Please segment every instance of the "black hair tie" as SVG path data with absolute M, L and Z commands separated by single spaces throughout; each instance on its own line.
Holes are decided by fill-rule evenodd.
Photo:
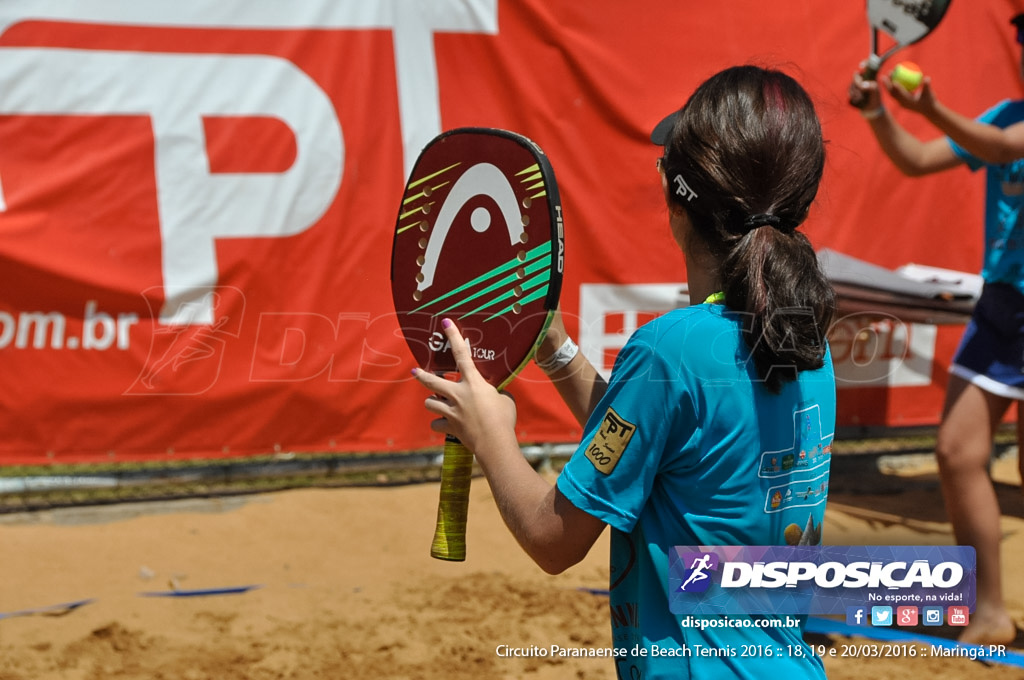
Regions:
M 774 227 L 778 227 L 781 223 L 781 219 L 777 216 L 766 213 L 750 215 L 744 223 L 744 227 L 750 230 L 766 225 Z

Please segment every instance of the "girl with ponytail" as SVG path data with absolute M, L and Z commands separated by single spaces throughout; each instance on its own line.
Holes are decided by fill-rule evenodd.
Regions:
M 610 524 L 610 609 L 618 678 L 825 678 L 822 663 L 802 641 L 803 617 L 764 622 L 755 614 L 703 617 L 674 613 L 670 604 L 686 604 L 687 589 L 711 583 L 712 560 L 696 546 L 816 545 L 821 542 L 835 414 L 835 385 L 826 337 L 835 298 L 800 227 L 816 195 L 825 160 L 821 128 L 808 95 L 794 79 L 778 71 L 747 66 L 724 70 L 700 85 L 684 106 L 657 125 L 651 139 L 665 150 L 658 160 L 660 185 L 668 207 L 669 227 L 685 259 L 691 306 L 668 313 L 638 329 L 621 350 L 607 384 L 580 352 L 558 316 L 537 352 L 537 360 L 584 429 L 582 441 L 553 486 L 522 458 L 515 435 L 515 404 L 483 381 L 455 324 L 444 324 L 462 375 L 454 382 L 417 370 L 415 375 L 433 394 L 425 404 L 438 417 L 433 426 L 462 440 L 476 455 L 505 522 L 525 551 L 547 572 L 558 573 L 580 561 Z M 790 650 L 769 655 L 740 655 L 740 649 Z M 694 563 L 670 566 L 671 555 Z
M 834 311 L 834 292 L 818 265 L 816 255 L 807 237 L 798 230 L 814 200 L 824 167 L 825 153 L 821 130 L 811 101 L 798 82 L 782 73 L 745 65 L 724 71 L 698 89 L 681 111 L 666 118 L 655 130 L 651 140 L 666 148 L 660 164 L 664 174 L 670 211 L 686 213 L 677 238 L 689 261 L 700 259 L 700 268 L 707 268 L 723 294 L 726 308 L 743 314 L 746 336 L 759 377 L 771 392 L 778 393 L 784 381 L 793 381 L 800 371 L 823 367 L 826 333 Z

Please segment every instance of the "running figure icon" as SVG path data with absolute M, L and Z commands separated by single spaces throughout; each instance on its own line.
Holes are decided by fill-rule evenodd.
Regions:
M 709 578 L 709 575 L 705 572 L 709 569 L 713 568 L 711 554 L 704 554 L 699 557 L 695 558 L 689 567 L 690 571 L 690 575 L 680 587 L 680 591 L 688 591 L 690 584 L 701 582 Z

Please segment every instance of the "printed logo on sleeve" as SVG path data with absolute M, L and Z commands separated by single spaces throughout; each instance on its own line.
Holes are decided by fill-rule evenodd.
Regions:
M 615 468 L 636 430 L 636 426 L 625 420 L 609 407 L 604 416 L 601 426 L 596 433 L 586 451 L 586 456 L 592 463 L 598 471 L 606 475 L 611 473 Z

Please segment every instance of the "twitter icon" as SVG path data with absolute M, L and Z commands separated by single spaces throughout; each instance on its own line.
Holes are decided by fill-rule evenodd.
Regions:
M 892 607 L 888 606 L 873 606 L 871 610 L 871 617 L 872 625 L 877 626 L 892 626 Z

